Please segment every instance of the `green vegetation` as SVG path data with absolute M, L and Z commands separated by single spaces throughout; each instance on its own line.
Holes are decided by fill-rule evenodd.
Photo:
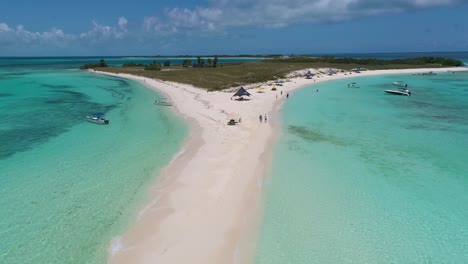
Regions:
M 129 63 L 125 63 L 121 66 L 124 67 L 137 67 L 146 66 L 143 64 L 139 64 L 131 62 L 127 62 Z
M 332 56 L 325 56 L 321 57 L 316 57 L 312 58 L 308 57 L 298 57 L 287 59 L 276 59 L 273 61 L 280 63 L 322 63 L 345 64 L 353 64 L 367 66 L 406 65 L 411 65 L 424 66 L 429 65 L 437 67 L 454 67 L 463 66 L 463 63 L 459 60 L 452 59 L 448 58 L 436 57 L 422 57 L 406 59 L 394 59 L 390 60 L 374 59 L 365 59 L 343 58 L 336 58 Z
M 160 71 L 162 67 L 160 63 L 155 61 L 155 62 L 152 63 L 145 66 L 144 65 L 144 70 L 149 71 L 147 70 L 154 71 Z
M 108 66 L 102 58 L 99 62 L 100 63 L 92 64 L 86 64 L 80 67 L 80 69 L 90 69 L 97 68 L 108 67 Z
M 217 65 L 217 56 L 212 62 L 212 67 L 190 67 L 192 61 L 188 59 L 184 60 L 183 64 L 174 66 L 166 67 L 162 69 L 147 71 L 145 67 L 110 67 L 99 70 L 115 73 L 126 73 L 164 80 L 189 84 L 210 90 L 222 90 L 231 87 L 244 85 L 252 83 L 259 83 L 280 78 L 285 78 L 287 74 L 293 71 L 309 68 L 333 68 L 345 70 L 349 70 L 359 67 L 364 67 L 369 70 L 386 69 L 431 68 L 454 66 L 459 66 L 463 63 L 457 60 L 441 58 L 432 58 L 428 57 L 403 60 L 386 60 L 366 59 L 364 60 L 327 57 L 313 58 L 309 57 L 296 57 L 288 59 L 268 59 L 258 62 L 238 63 Z M 202 58 L 197 58 L 197 65 L 210 65 L 203 62 Z
M 182 64 L 183 67 L 188 68 L 186 67 L 191 67 L 192 65 L 192 61 L 188 59 L 185 59 Z

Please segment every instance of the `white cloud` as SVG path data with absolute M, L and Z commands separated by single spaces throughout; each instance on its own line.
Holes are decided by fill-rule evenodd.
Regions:
M 120 30 L 125 31 L 123 32 L 127 32 L 127 28 L 126 27 L 128 23 L 128 20 L 124 17 L 120 17 L 118 21 L 118 23 Z
M 294 23 L 307 22 L 336 22 L 348 20 L 357 17 L 377 15 L 387 13 L 403 12 L 411 10 L 458 4 L 468 2 L 467 0 L 391 0 L 385 1 L 365 0 L 246 0 L 208 0 L 208 6 L 191 9 L 183 8 L 174 8 L 166 10 L 164 18 L 158 20 L 154 27 L 144 28 L 160 31 L 169 29 L 173 31 L 184 30 L 197 30 L 212 31 L 230 27 L 245 26 L 284 27 Z
M 0 44 L 4 45 L 9 44 L 21 45 L 22 44 L 42 44 L 47 43 L 60 46 L 60 43 L 64 41 L 75 39 L 76 37 L 70 34 L 65 34 L 62 29 L 53 28 L 49 31 L 39 32 L 33 32 L 26 29 L 23 25 L 19 25 L 14 28 L 9 27 L 6 23 L 0 23 Z
M 146 31 L 159 31 L 163 30 L 164 25 L 165 27 L 164 23 L 162 23 L 158 17 L 150 16 L 152 17 L 144 17 L 143 24 L 143 29 Z
M 131 33 L 127 31 L 128 20 L 124 17 L 120 17 L 115 26 L 102 25 L 94 21 L 92 23 L 93 27 L 86 32 L 75 34 L 66 33 L 61 29 L 55 27 L 49 30 L 41 32 L 36 32 L 28 30 L 22 24 L 15 27 L 10 27 L 7 23 L 0 22 L 0 48 L 5 52 L 10 49 L 15 50 L 23 49 L 29 52 L 35 50 L 39 51 L 44 50 L 53 51 L 82 48 L 96 47 L 111 41 L 123 39 L 127 35 Z
M 102 25 L 96 22 L 97 21 L 92 21 L 93 25 L 92 29 L 79 35 L 81 39 L 88 40 L 95 42 L 101 42 L 110 39 L 119 39 L 123 38 L 128 31 L 126 27 L 129 21 L 124 17 L 120 17 L 118 20 L 118 26 L 116 27 L 112 26 Z
M 11 31 L 11 30 L 7 24 L 5 23 L 0 23 L 0 32 L 4 32 Z

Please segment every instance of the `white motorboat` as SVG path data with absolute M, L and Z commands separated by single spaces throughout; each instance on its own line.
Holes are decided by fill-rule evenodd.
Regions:
M 86 116 L 86 117 L 89 122 L 97 124 L 109 124 L 109 120 L 103 117 L 104 115 L 104 113 L 95 113 L 91 114 Z
M 406 83 L 403 81 L 397 81 L 393 82 L 393 85 L 401 87 L 408 87 L 407 83 Z
M 156 105 L 167 106 L 171 106 L 173 105 L 172 102 L 169 101 L 165 99 L 158 99 L 160 100 L 156 100 L 155 103 Z
M 411 95 L 411 92 L 407 89 L 400 89 L 396 90 L 385 90 L 386 93 L 398 95 L 409 96 Z

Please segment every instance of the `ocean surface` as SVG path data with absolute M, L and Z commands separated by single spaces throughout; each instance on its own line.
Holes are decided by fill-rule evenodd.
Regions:
M 403 59 L 421 57 L 440 57 L 456 59 L 460 60 L 466 64 L 464 65 L 468 65 L 468 52 L 402 52 L 400 53 L 341 53 L 331 54 L 332 56 L 339 57 L 348 57 L 360 59 L 367 59 L 371 58 L 382 59 Z M 328 55 L 326 54 L 320 54 L 323 55 Z
M 315 263 L 468 263 L 468 73 L 453 73 L 445 72 L 437 75 L 395 75 L 353 78 L 322 83 L 298 91 L 291 95 L 281 111 L 282 133 L 276 148 L 270 175 L 264 184 L 265 192 L 265 209 L 257 247 L 256 264 Z M 404 80 L 413 94 L 409 97 L 385 94 L 383 90 L 395 88 L 391 82 Z M 357 82 L 361 88 L 347 88 L 348 82 Z
M 111 239 L 125 230 L 134 220 L 144 200 L 144 194 L 150 184 L 156 180 L 155 175 L 180 149 L 187 132 L 186 124 L 168 108 L 153 105 L 154 101 L 159 95 L 133 81 L 99 75 L 75 69 L 83 62 L 78 59 L 0 59 L 0 263 L 105 263 L 107 252 Z M 110 125 L 98 125 L 87 122 L 85 116 L 93 112 L 104 112 L 110 121 Z
M 121 66 L 122 64 L 131 62 L 139 64 L 148 64 L 156 61 L 162 64 L 166 61 L 170 61 L 171 65 L 181 65 L 185 59 L 189 59 L 194 63 L 196 63 L 197 59 L 196 57 L 189 57 L 185 58 L 175 57 L 0 57 L 0 68 L 15 69 L 22 69 L 32 67 L 36 69 L 55 69 L 59 70 L 68 69 L 76 69 L 85 64 L 91 64 L 99 62 L 100 59 L 104 59 L 109 66 Z M 230 63 L 240 63 L 260 61 L 264 58 L 252 57 L 221 57 L 217 60 L 219 64 Z M 206 62 L 209 58 L 203 57 Z

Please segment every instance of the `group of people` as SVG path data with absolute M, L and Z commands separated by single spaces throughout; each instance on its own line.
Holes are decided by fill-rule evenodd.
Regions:
M 287 100 L 289 97 L 289 93 L 287 93 L 286 96 Z M 283 95 L 283 91 L 279 92 L 282 94 L 280 95 Z M 276 97 L 277 99 L 277 96 Z
M 260 123 L 264 123 L 263 122 L 267 123 L 268 118 L 267 114 L 261 115 L 260 113 L 259 118 Z M 287 99 L 289 99 L 289 93 L 287 93 L 286 96 Z M 283 95 L 283 91 L 281 91 L 280 94 Z M 277 100 L 278 96 L 276 93 L 276 98 Z

